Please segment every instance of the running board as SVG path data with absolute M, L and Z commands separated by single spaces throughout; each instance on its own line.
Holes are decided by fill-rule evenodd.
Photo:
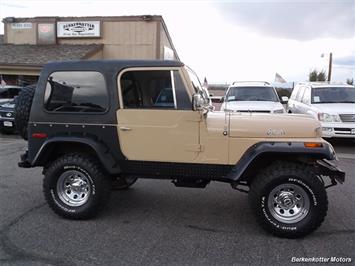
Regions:
M 210 181 L 211 180 L 195 179 L 175 179 L 171 182 L 177 187 L 195 188 L 205 188 Z

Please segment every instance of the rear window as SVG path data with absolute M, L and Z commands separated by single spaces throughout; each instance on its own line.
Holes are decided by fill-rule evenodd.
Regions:
M 103 113 L 108 109 L 109 101 L 105 80 L 101 73 L 92 71 L 64 71 L 62 72 L 55 72 L 50 75 L 47 81 L 44 103 L 45 109 L 49 111 L 56 112 L 92 113 Z

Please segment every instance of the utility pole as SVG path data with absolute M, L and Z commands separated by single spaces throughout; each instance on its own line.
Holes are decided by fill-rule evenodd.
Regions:
M 332 52 L 330 52 L 329 56 L 329 60 L 328 75 L 328 82 L 332 81 L 331 80 L 332 68 Z

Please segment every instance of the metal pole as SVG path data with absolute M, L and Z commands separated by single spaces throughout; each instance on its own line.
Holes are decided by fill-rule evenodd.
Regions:
M 331 80 L 332 68 L 332 53 L 330 53 L 329 57 L 329 61 L 328 76 L 328 82 L 332 81 Z

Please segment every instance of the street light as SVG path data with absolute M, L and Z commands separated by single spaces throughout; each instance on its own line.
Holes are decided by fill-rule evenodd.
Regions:
M 332 52 L 330 52 L 329 55 L 329 60 L 328 73 L 328 77 L 327 79 L 329 83 L 331 81 L 332 67 Z M 321 54 L 322 59 L 324 56 L 325 58 L 325 54 Z

